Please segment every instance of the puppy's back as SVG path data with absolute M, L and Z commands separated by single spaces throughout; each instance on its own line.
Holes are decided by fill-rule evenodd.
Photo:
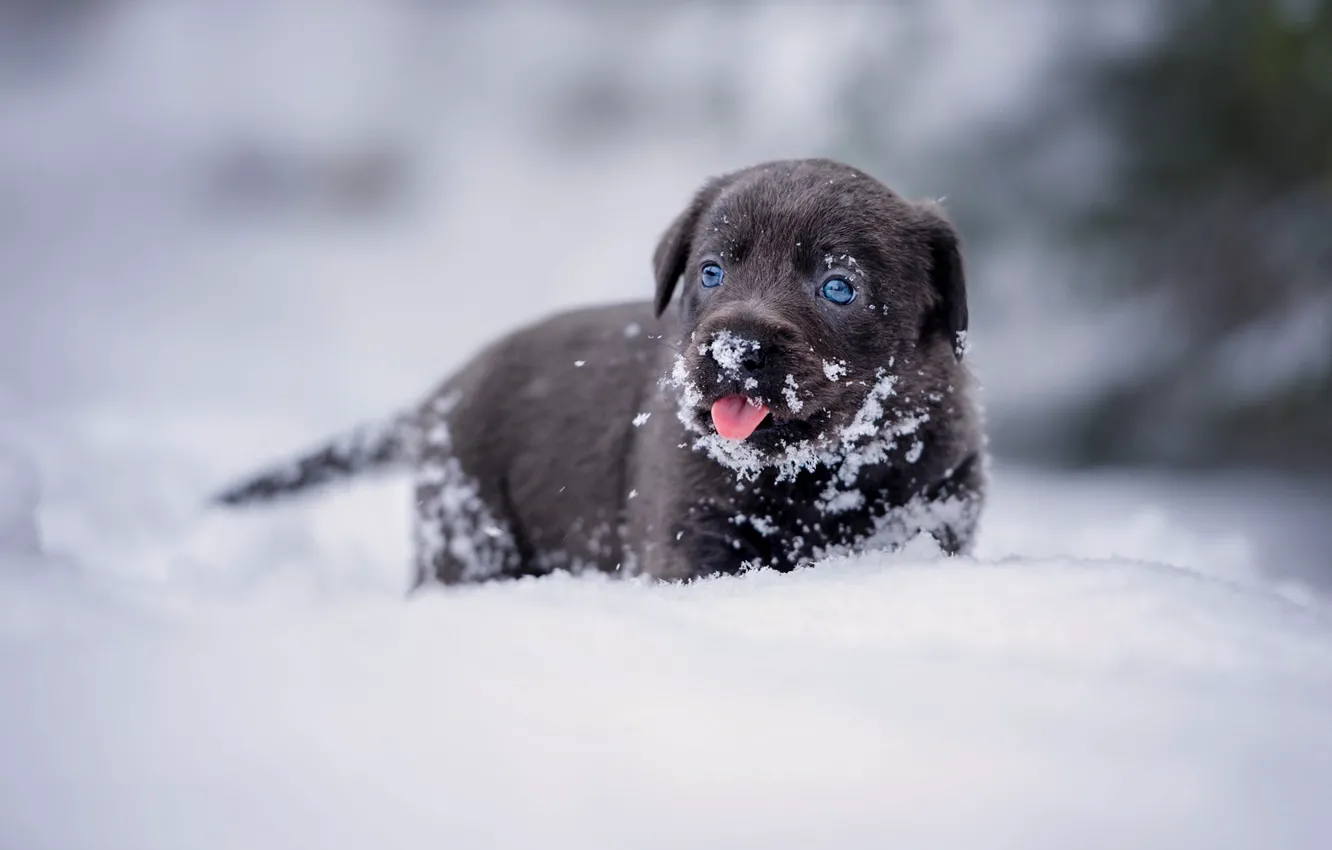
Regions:
M 423 431 L 429 436 L 434 414 L 447 426 L 447 451 L 455 457 L 485 503 L 499 506 L 526 572 L 593 566 L 612 571 L 624 556 L 621 538 L 624 508 L 630 489 L 626 464 L 633 451 L 635 424 L 671 353 L 661 342 L 662 325 L 646 302 L 570 311 L 516 331 L 490 346 L 443 386 L 422 409 Z

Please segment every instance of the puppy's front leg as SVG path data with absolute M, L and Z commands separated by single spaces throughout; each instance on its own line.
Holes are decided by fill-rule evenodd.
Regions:
M 727 519 L 708 512 L 698 511 L 695 516 L 689 517 L 676 524 L 669 542 L 667 555 L 655 573 L 658 578 L 669 580 L 685 580 L 719 574 L 731 575 L 741 572 L 746 566 L 762 564 L 763 559 L 759 550 L 743 531 Z
M 436 581 L 445 584 L 483 581 L 520 572 L 522 558 L 509 521 L 499 504 L 498 494 L 486 494 L 476 480 L 466 475 L 457 459 L 446 455 L 425 458 L 418 472 L 414 496 L 415 587 Z

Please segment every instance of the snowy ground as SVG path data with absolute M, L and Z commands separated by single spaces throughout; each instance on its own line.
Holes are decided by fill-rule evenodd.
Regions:
M 1276 482 L 1064 476 L 1000 466 L 977 558 L 943 561 L 927 548 L 833 563 L 785 576 L 766 572 L 679 587 L 557 577 L 405 598 L 406 482 L 389 478 L 269 510 L 228 514 L 201 509 L 198 499 L 221 467 L 262 439 L 235 423 L 144 417 L 133 430 L 94 424 L 27 434 L 32 452 L 0 455 L 0 753 L 0 848 L 528 847 L 1001 847 L 1324 848 L 1332 826 L 1325 793 L 1332 781 L 1332 619 L 1316 522 L 1328 505 Z
M 942 562 L 926 549 L 828 564 L 787 576 L 764 573 L 679 587 L 560 577 L 403 598 L 405 488 L 390 480 L 265 514 L 195 517 L 81 544 L 72 559 L 35 550 L 30 500 L 17 485 L 5 492 L 0 580 L 0 752 L 0 846 L 20 848 L 425 847 L 1325 847 L 1332 821 L 1325 796 L 1332 776 L 1332 620 L 1321 598 L 1270 582 L 1248 545 L 1169 520 L 1187 509 L 1128 509 L 1113 485 L 1003 470 L 979 558 Z

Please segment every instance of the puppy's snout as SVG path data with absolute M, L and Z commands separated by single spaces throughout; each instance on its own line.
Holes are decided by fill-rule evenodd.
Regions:
M 788 324 L 766 316 L 745 313 L 718 316 L 700 329 L 706 342 L 700 344 L 697 352 L 715 364 L 721 374 L 735 378 L 752 378 L 762 381 L 774 371 L 788 367 L 794 352 L 801 350 L 798 332 Z
M 766 358 L 763 348 L 759 347 L 751 350 L 742 355 L 740 359 L 740 366 L 744 371 L 752 374 L 761 371 L 766 362 Z
M 741 335 L 728 329 L 722 329 L 711 334 L 709 342 L 699 347 L 699 353 L 709 358 L 723 373 L 733 376 L 755 376 L 768 362 L 764 341 L 749 335 Z

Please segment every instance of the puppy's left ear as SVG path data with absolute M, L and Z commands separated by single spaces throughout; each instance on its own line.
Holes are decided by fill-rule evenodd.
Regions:
M 929 251 L 929 277 L 936 297 L 935 306 L 926 320 L 925 333 L 946 333 L 956 357 L 960 360 L 965 352 L 968 316 L 965 274 L 958 233 L 935 204 L 922 206 L 924 232 Z
M 654 307 L 656 316 L 660 317 L 667 307 L 679 279 L 683 273 L 692 247 L 693 237 L 700 219 L 705 211 L 712 205 L 725 186 L 732 182 L 736 174 L 712 178 L 699 190 L 686 208 L 676 218 L 662 236 L 654 252 L 653 261 L 656 284 Z

